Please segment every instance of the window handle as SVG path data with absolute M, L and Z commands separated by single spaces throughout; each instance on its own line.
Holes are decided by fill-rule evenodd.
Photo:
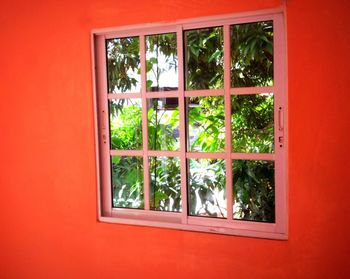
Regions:
M 282 107 L 279 107 L 278 114 L 278 129 L 281 131 L 283 131 L 284 125 L 284 116 L 283 112 Z

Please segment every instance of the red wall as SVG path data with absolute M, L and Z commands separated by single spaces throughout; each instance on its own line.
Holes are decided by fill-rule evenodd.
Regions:
M 96 222 L 96 200 L 93 113 L 90 42 L 90 31 L 95 28 L 170 20 L 274 7 L 279 5 L 280 0 L 183 0 L 151 1 L 87 0 L 76 1 L 2 0 L 0 14 L 0 190 L 0 278 L 345 278 L 350 275 L 349 252 L 350 248 L 349 225 L 350 166 L 348 162 L 350 135 L 349 97 L 346 91 L 349 71 L 349 1 L 289 0 L 287 5 L 289 76 L 289 241 L 279 241 L 101 223 Z

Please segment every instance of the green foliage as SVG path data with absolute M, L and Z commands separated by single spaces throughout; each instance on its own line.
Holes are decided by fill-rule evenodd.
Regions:
M 160 77 L 163 73 L 168 71 L 172 69 L 176 70 L 177 66 L 177 60 L 176 33 L 168 33 L 156 35 L 146 36 L 146 62 L 147 82 L 146 80 L 147 91 L 160 91 L 163 89 L 159 87 L 159 81 Z M 161 56 L 166 59 L 165 60 L 162 65 L 159 60 L 160 55 Z M 151 79 L 152 76 L 156 83 L 155 85 Z
M 274 140 L 273 114 L 274 102 L 272 94 L 259 94 L 255 95 L 233 96 L 231 99 L 231 108 L 232 116 L 231 120 L 232 130 L 232 145 L 235 152 L 246 152 L 269 153 L 273 152 Z
M 270 86 L 273 82 L 273 33 L 272 22 L 259 22 L 231 26 L 231 87 Z M 234 160 L 233 165 L 234 218 L 239 219 L 271 222 L 275 220 L 274 199 L 274 163 L 268 161 Z M 272 153 L 274 148 L 273 113 L 273 95 L 257 94 L 255 95 L 233 96 L 231 102 L 232 145 L 235 152 Z M 184 31 L 185 45 L 185 64 L 186 90 L 212 89 L 223 88 L 223 27 Z M 227 214 L 225 189 L 226 185 L 225 160 L 219 159 L 190 159 L 188 163 L 189 169 L 188 179 L 189 207 L 189 214 L 217 217 L 223 217 Z M 189 98 L 188 119 L 189 151 L 220 152 L 225 151 L 225 131 L 224 100 L 222 96 Z M 181 211 L 180 168 L 178 159 L 162 157 L 150 157 L 151 201 L 151 209 L 169 211 Z M 110 92 L 117 90 L 123 92 L 130 91 L 138 81 L 128 72 L 140 72 L 139 43 L 137 38 L 107 40 L 108 60 L 108 85 Z M 143 174 L 142 163 L 133 157 L 118 157 L 114 156 L 112 160 L 113 192 L 113 205 L 120 207 L 143 207 Z M 178 134 L 179 126 L 178 106 L 159 105 L 159 99 L 150 99 L 148 106 L 148 145 L 151 150 L 178 150 L 179 146 Z M 112 149 L 140 149 L 142 145 L 141 128 L 141 107 L 136 105 L 124 105 L 125 100 L 121 100 L 110 106 Z M 176 34 L 146 36 L 146 48 L 152 54 L 146 59 L 147 83 L 147 90 L 159 91 L 159 76 L 171 67 L 177 67 L 176 46 Z M 159 64 L 159 55 L 165 55 L 168 62 L 167 68 Z M 150 73 L 154 75 L 155 85 L 149 78 Z
M 264 22 L 260 22 L 236 25 L 231 26 L 231 87 L 262 86 L 272 85 L 273 79 L 273 26 L 271 21 Z
M 219 159 L 190 159 L 189 162 L 190 169 L 189 176 L 189 211 L 191 215 L 198 215 L 214 217 L 226 217 L 227 213 L 226 195 L 225 191 L 226 187 L 225 160 Z
M 180 174 L 180 166 L 178 158 L 157 157 L 150 157 L 151 198 L 150 203 L 152 209 L 164 211 L 181 211 L 181 197 Z M 151 99 L 148 111 L 148 130 L 149 148 L 152 150 L 179 150 L 179 140 L 178 135 L 179 131 L 179 119 L 178 100 L 175 98 L 170 98 L 166 99 Z
M 235 203 L 235 212 L 234 217 L 238 219 L 251 220 L 269 222 L 275 222 L 275 202 L 274 179 L 274 163 L 271 161 L 259 161 L 235 160 L 233 163 L 233 172 L 234 174 L 233 179 Z
M 163 34 L 147 36 L 146 41 L 147 39 L 147 50 L 151 52 L 157 52 L 157 50 L 162 53 L 167 57 L 170 59 L 174 60 L 177 52 L 176 43 L 176 33 L 167 33 Z
M 120 92 L 125 92 L 131 89 L 133 85 L 135 88 L 138 80 L 129 74 L 128 71 L 136 72 L 140 73 L 140 65 L 139 42 L 139 37 L 128 37 L 130 38 L 112 39 L 107 41 L 107 50 L 108 84 L 108 88 L 109 92 L 115 92 L 116 89 L 120 90 Z
M 111 167 L 112 169 L 112 177 L 113 207 L 139 208 L 143 208 L 144 204 L 143 197 L 143 166 L 142 157 L 114 156 L 111 157 L 112 163 Z
M 131 99 L 121 99 L 117 101 L 114 100 L 110 102 L 110 133 L 111 145 L 112 149 L 129 150 L 134 150 L 142 148 L 142 112 L 141 105 L 140 101 L 135 100 Z
M 152 209 L 164 211 L 174 211 L 178 212 L 181 211 L 181 192 L 180 163 L 178 158 L 156 157 L 150 157 L 150 167 L 151 189 L 150 205 Z
M 222 27 L 216 27 L 214 28 L 210 28 L 186 31 L 185 33 L 186 45 L 186 89 L 189 90 L 193 89 L 197 90 L 202 89 L 208 89 L 223 88 L 223 31 Z
M 193 97 L 189 99 L 189 114 L 188 121 L 189 125 L 190 147 L 190 151 L 198 151 L 213 152 L 224 151 L 225 141 L 225 129 L 224 106 L 224 100 L 222 96 L 218 96 L 214 97 Z
M 178 135 L 179 123 L 179 111 L 177 101 L 177 99 L 171 98 L 165 99 L 150 99 L 150 105 L 148 111 L 148 145 L 151 150 L 166 150 L 171 151 L 179 149 L 179 139 Z M 176 100 L 176 105 L 171 107 L 166 104 L 172 100 Z

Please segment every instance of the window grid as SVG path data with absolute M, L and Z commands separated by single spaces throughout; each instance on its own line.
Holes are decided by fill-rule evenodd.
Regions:
M 139 35 L 140 40 L 141 92 L 121 94 L 108 93 L 106 72 L 102 70 L 97 70 L 96 79 L 99 129 L 97 136 L 100 140 L 99 167 L 101 190 L 101 220 L 120 223 L 145 224 L 144 221 L 149 221 L 148 225 L 153 225 L 165 227 L 243 235 L 264 236 L 283 238 L 286 234 L 286 194 L 284 185 L 285 181 L 285 174 L 283 170 L 285 158 L 283 152 L 280 151 L 280 137 L 284 137 L 285 131 L 279 125 L 281 116 L 276 107 L 285 107 L 282 93 L 284 86 L 282 73 L 285 69 L 283 52 L 283 29 L 282 18 L 280 13 L 266 16 L 229 20 L 200 23 L 181 24 L 171 27 L 147 29 L 141 32 L 135 31 L 135 35 L 126 31 L 127 36 Z M 266 87 L 257 87 L 231 88 L 230 67 L 230 26 L 236 23 L 263 21 L 264 20 L 274 20 L 274 85 Z M 232 159 L 279 161 L 275 170 L 276 187 L 275 192 L 275 201 L 276 223 L 263 223 L 233 219 Z M 236 153 L 232 152 L 231 129 L 231 96 L 239 95 L 264 93 L 272 92 L 275 99 L 274 117 L 275 139 L 275 153 L 268 154 L 260 153 Z M 224 34 L 224 88 L 213 90 L 192 90 L 188 91 L 184 90 L 183 39 L 183 31 L 188 29 L 205 27 L 209 26 L 223 26 Z M 189 216 L 187 206 L 187 160 L 194 158 L 221 158 L 226 160 L 226 177 L 227 218 L 222 220 L 215 218 L 195 216 Z M 208 153 L 204 152 L 186 152 L 186 104 L 185 97 L 224 96 L 225 112 L 225 152 Z M 178 70 L 179 81 L 177 91 L 167 92 L 146 92 L 145 35 L 159 32 L 177 32 Z M 109 162 L 111 156 L 123 156 L 143 156 L 144 172 L 144 210 L 136 210 L 124 208 L 112 208 L 111 182 L 109 177 L 111 170 Z M 149 197 L 150 184 L 149 169 L 149 156 L 163 156 L 180 158 L 182 209 L 182 213 L 150 210 Z M 140 98 L 142 102 L 142 116 L 143 150 L 110 150 L 108 118 L 108 100 Z M 180 125 L 180 151 L 161 151 L 149 150 L 148 143 L 147 108 L 147 99 L 154 98 L 165 98 L 169 97 L 178 97 Z M 104 43 L 106 38 L 122 37 L 123 32 L 117 32 L 110 35 L 95 35 L 95 43 L 97 68 L 103 68 L 106 63 L 105 47 Z M 120 219 L 107 219 L 112 216 Z M 178 217 L 181 213 L 180 221 Z

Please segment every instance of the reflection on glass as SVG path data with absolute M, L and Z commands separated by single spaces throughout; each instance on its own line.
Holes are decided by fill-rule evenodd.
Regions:
M 219 159 L 188 159 L 189 167 L 189 214 L 191 215 L 212 217 L 227 218 L 226 184 L 225 167 L 225 160 Z
M 273 21 L 265 21 L 263 22 L 259 22 L 235 25 L 231 26 L 231 87 L 237 87 L 264 86 L 271 86 L 273 83 Z
M 231 110 L 232 116 L 231 120 L 232 130 L 232 148 L 234 152 L 270 153 L 274 152 L 274 101 L 273 94 L 258 94 L 254 95 L 247 95 L 231 96 Z
M 187 90 L 212 89 L 223 88 L 223 27 L 213 27 L 211 28 L 197 29 L 184 32 L 185 48 L 185 67 L 186 89 Z
M 225 145 L 225 129 L 224 106 L 224 98 L 221 96 L 215 96 L 213 97 L 193 97 L 187 98 L 188 119 L 187 128 L 187 133 L 189 142 L 188 151 L 213 152 L 217 152 L 224 151 Z
M 178 98 L 156 98 L 154 99 L 148 99 L 148 139 L 149 149 L 154 150 L 166 150 L 170 151 L 179 150 L 179 117 Z
M 117 93 L 140 92 L 140 62 L 139 37 L 128 37 L 126 38 L 117 38 L 106 40 L 107 56 L 107 66 L 108 88 L 108 92 L 113 93 Z
M 156 35 L 146 36 L 146 61 L 147 83 L 147 91 L 152 91 L 152 92 L 177 90 L 178 86 L 178 61 L 177 54 L 176 37 L 176 33 L 169 33 L 167 34 L 162 34 Z
M 165 211 L 181 212 L 181 202 L 180 167 L 180 163 L 179 158 L 161 157 L 149 157 L 150 165 L 150 176 L 151 180 L 150 203 L 150 208 L 154 210 Z
M 141 99 L 120 99 L 118 100 L 113 100 L 109 102 L 110 126 L 110 140 L 112 149 L 131 150 L 142 149 L 142 116 Z
M 233 209 L 234 219 L 238 219 L 254 221 L 268 222 L 272 223 L 275 222 L 275 193 L 274 170 L 274 162 L 272 161 L 235 160 L 233 162 L 233 194 L 234 204 Z
M 143 157 L 116 156 L 111 156 L 112 180 L 112 189 L 113 207 L 126 208 L 144 208 L 143 177 Z

